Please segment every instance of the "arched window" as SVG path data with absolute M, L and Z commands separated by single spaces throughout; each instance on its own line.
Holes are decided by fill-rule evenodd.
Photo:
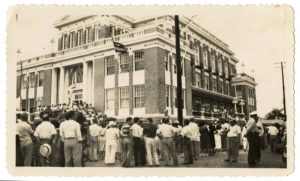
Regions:
M 81 68 L 78 68 L 74 73 L 72 77 L 72 85 L 79 83 L 82 83 L 83 81 L 83 72 Z

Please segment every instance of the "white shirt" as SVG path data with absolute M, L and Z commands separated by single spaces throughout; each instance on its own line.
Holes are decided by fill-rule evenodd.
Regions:
M 44 121 L 40 124 L 39 124 L 34 133 L 34 136 L 39 138 L 42 139 L 50 139 L 52 135 L 56 134 L 56 130 L 54 126 L 54 124 L 53 126 L 50 122 L 46 121 Z
M 24 121 L 20 121 L 17 125 L 16 129 L 17 135 L 19 135 L 21 145 L 24 146 L 28 145 L 33 142 L 32 141 L 32 140 L 30 135 L 34 132 L 33 131 L 31 127 L 28 123 Z
M 142 137 L 143 133 L 143 129 L 138 124 L 134 123 L 130 128 L 132 136 L 135 137 Z
M 229 128 L 231 126 L 227 123 L 225 123 L 221 125 L 221 130 L 223 131 L 227 131 Z
M 190 127 L 191 131 L 191 141 L 200 141 L 200 132 L 199 128 L 197 124 L 193 122 L 190 122 L 188 126 Z
M 172 126 L 168 124 L 164 124 L 160 125 L 157 131 L 157 134 L 161 134 L 162 136 L 163 137 L 168 138 L 173 137 L 176 132 L 176 128 L 175 128 Z
M 237 125 L 233 125 L 235 126 L 231 126 L 230 125 L 229 130 L 227 134 L 227 137 L 235 137 L 239 136 L 240 133 L 241 135 L 241 128 Z
M 99 136 L 100 132 L 100 129 L 98 125 L 97 124 L 93 124 L 89 126 L 89 131 L 91 136 Z
M 181 133 L 182 136 L 185 136 L 191 139 L 193 135 L 192 132 L 191 127 L 188 125 L 187 125 L 183 127 Z
M 269 126 L 268 129 L 268 133 L 272 136 L 277 136 L 278 132 L 279 132 L 277 128 L 274 126 Z
M 105 137 L 107 141 L 114 141 L 118 140 L 119 136 L 119 129 L 115 128 L 110 128 L 106 130 Z
M 81 139 L 82 141 L 82 137 L 79 123 L 75 122 L 77 121 L 71 120 L 67 120 L 63 121 L 60 125 L 60 131 L 62 139 L 63 141 L 66 138 L 75 138 L 80 141 Z

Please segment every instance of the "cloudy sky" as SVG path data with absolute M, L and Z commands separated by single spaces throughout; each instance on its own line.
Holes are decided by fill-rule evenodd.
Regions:
M 182 14 L 187 16 L 198 15 L 195 21 L 227 44 L 241 62 L 237 65 L 239 73 L 243 71 L 254 76 L 258 84 L 257 88 L 257 101 L 258 111 L 262 117 L 273 108 L 282 108 L 282 91 L 281 74 L 280 69 L 276 68 L 273 62 L 283 61 L 287 62 L 285 70 L 286 78 L 288 115 L 293 106 L 292 102 L 293 98 L 293 38 L 292 11 L 288 7 L 270 6 L 217 6 L 213 7 L 209 6 L 203 6 L 201 7 L 188 7 L 191 9 L 186 10 L 171 8 L 170 12 L 156 11 L 162 14 L 175 14 L 177 9 Z M 56 39 L 58 32 L 52 25 L 59 17 L 76 12 L 71 9 L 55 8 L 36 8 L 21 8 L 11 11 L 7 14 L 10 19 L 8 38 L 8 59 L 17 60 L 17 56 L 16 52 L 19 47 L 22 51 L 21 58 L 24 59 L 51 52 L 51 46 L 50 42 L 52 38 Z M 136 18 L 142 17 L 130 11 L 129 16 Z M 154 16 L 153 11 L 149 10 L 144 16 Z M 90 13 L 100 12 L 94 9 L 86 11 Z M 244 68 L 240 67 L 242 63 L 246 64 Z M 18 20 L 16 23 L 16 11 Z M 54 50 L 58 46 L 54 44 Z

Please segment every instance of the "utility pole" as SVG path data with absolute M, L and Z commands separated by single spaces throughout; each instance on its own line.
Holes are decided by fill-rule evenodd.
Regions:
M 280 64 L 281 67 L 279 68 L 281 68 L 282 80 L 283 97 L 284 114 L 284 121 L 288 120 L 287 119 L 286 108 L 286 104 L 285 89 L 284 74 L 283 67 L 284 69 L 283 65 L 287 62 L 281 62 L 283 61 L 275 63 L 273 64 Z
M 182 75 L 181 58 L 180 40 L 180 35 L 179 20 L 179 16 L 177 15 L 175 15 L 175 39 L 176 55 L 177 73 L 177 114 L 178 120 L 182 125 L 183 123 L 183 114 L 182 109 L 183 105 L 182 94 Z

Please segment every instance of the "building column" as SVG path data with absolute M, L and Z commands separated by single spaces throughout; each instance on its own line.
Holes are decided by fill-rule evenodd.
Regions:
M 87 79 L 88 68 L 88 64 L 87 62 L 83 62 L 83 102 L 87 102 L 88 86 L 87 88 L 88 84 Z
M 66 69 L 65 71 L 64 82 L 64 103 L 69 104 L 68 94 L 69 80 L 69 75 L 70 69 Z
M 60 67 L 60 71 L 59 86 L 59 103 L 62 104 L 64 103 L 64 85 L 65 87 L 64 83 L 65 77 L 65 73 L 64 69 L 65 69 L 64 67 Z
M 51 85 L 52 83 L 51 90 L 51 104 L 54 105 L 58 102 L 56 102 L 57 98 L 57 72 L 55 68 L 53 68 L 52 71 L 52 81 Z
M 94 83 L 95 83 L 94 79 L 95 73 L 94 74 L 95 70 L 95 66 L 94 61 L 96 60 L 93 60 L 92 63 L 92 75 L 91 73 L 92 79 L 91 94 L 91 103 L 94 108 L 94 87 L 95 89 Z
M 89 105 L 92 101 L 92 94 L 91 90 L 92 86 L 92 65 L 93 64 L 89 63 L 87 65 L 87 86 L 86 84 L 87 92 L 87 102 Z

